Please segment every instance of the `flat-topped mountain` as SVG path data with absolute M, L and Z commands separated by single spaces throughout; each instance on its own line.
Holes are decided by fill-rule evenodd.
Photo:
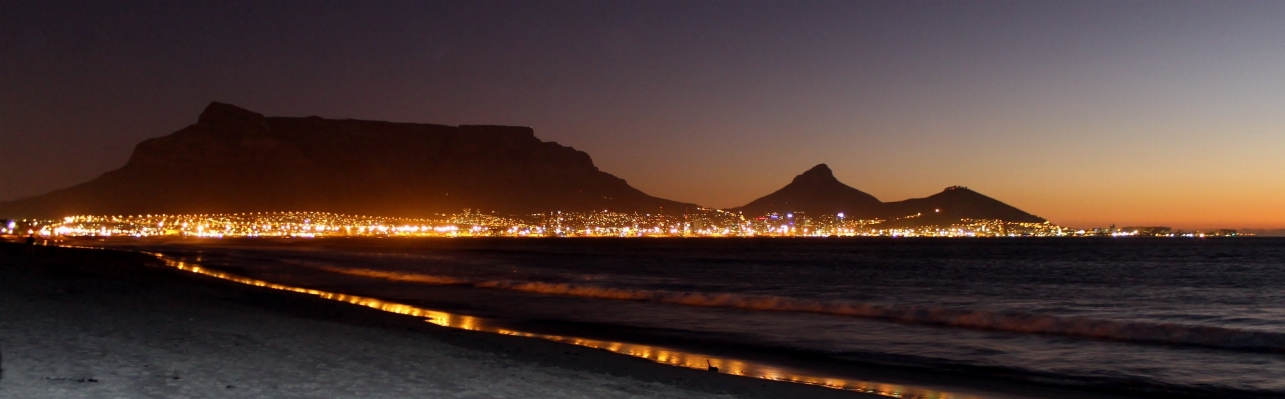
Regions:
M 788 185 L 768 195 L 755 200 L 743 206 L 731 210 L 750 215 L 761 215 L 772 212 L 803 212 L 810 215 L 833 214 L 844 213 L 847 218 L 874 218 L 882 215 L 883 203 L 873 196 L 844 184 L 837 180 L 828 166 L 824 164 L 820 164 L 794 178 Z
M 512 214 L 558 211 L 608 210 L 621 212 L 681 213 L 694 205 L 652 197 L 630 186 L 627 182 L 595 167 L 589 155 L 573 148 L 539 140 L 529 127 L 489 126 L 454 126 L 306 117 L 270 117 L 218 102 L 209 105 L 194 124 L 169 135 L 140 142 L 125 166 L 82 184 L 31 198 L 0 204 L 0 214 L 17 217 L 56 217 L 79 214 L 214 213 L 269 211 L 316 211 L 393 216 L 424 217 L 437 213 L 457 213 L 466 208 Z
M 698 206 L 649 196 L 616 177 L 597 169 L 587 153 L 536 138 L 531 128 L 481 125 L 454 126 L 306 117 L 267 117 L 229 104 L 211 103 L 194 124 L 166 136 L 146 140 L 138 144 L 126 165 L 85 183 L 35 197 L 0 204 L 0 215 L 22 218 L 50 218 L 83 214 L 112 215 L 314 211 L 387 216 L 426 217 L 469 209 L 515 215 L 555 211 L 603 211 L 678 214 L 697 210 Z M 843 213 L 848 219 L 887 219 L 889 226 L 947 225 L 965 218 L 1043 223 L 1043 219 L 966 188 L 952 187 L 930 197 L 885 203 L 836 179 L 829 167 L 822 163 L 799 175 L 783 188 L 734 210 L 753 217 L 769 213 L 801 212 L 814 216 Z
M 813 216 L 843 213 L 848 219 L 887 219 L 889 226 L 914 226 L 949 225 L 963 219 L 996 219 L 1013 222 L 1027 222 L 1040 223 L 1046 220 L 964 187 L 955 186 L 928 197 L 885 203 L 868 194 L 844 184 L 836 179 L 827 165 L 821 164 L 795 177 L 793 181 L 781 189 L 741 207 L 731 209 L 751 217 L 771 213 L 801 212 Z

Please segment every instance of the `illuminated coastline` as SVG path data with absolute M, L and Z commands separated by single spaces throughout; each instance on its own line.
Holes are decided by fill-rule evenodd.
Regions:
M 247 285 L 304 294 L 408 316 L 422 318 L 426 322 L 443 327 L 541 339 L 602 350 L 645 359 L 662 364 L 693 369 L 705 370 L 709 367 L 717 367 L 720 373 L 745 377 L 812 385 L 829 388 L 900 398 L 945 399 L 974 399 L 980 397 L 909 386 L 849 379 L 818 376 L 755 362 L 682 351 L 664 347 L 519 331 L 501 327 L 486 319 L 434 310 L 367 297 L 278 284 L 208 269 L 197 264 L 172 258 L 160 253 L 144 252 L 161 260 L 165 265 L 181 270 Z
M 837 237 L 871 236 L 880 237 L 1065 237 L 1088 236 L 1179 236 L 1194 237 L 1236 235 L 1234 230 L 1186 233 L 1167 230 L 1073 229 L 1049 223 L 1026 223 L 997 220 L 964 219 L 948 226 L 892 227 L 898 220 L 915 218 L 922 215 L 912 215 L 892 220 L 856 220 L 844 218 L 843 214 L 814 216 L 791 213 L 775 213 L 751 217 L 726 211 L 702 209 L 682 216 L 669 215 L 607 212 L 557 212 L 510 217 L 471 212 L 428 218 L 403 218 L 312 212 L 280 212 L 162 215 L 71 216 L 58 220 L 25 220 L 0 227 L 0 234 L 21 235 L 33 234 L 44 237 L 196 237 L 200 238 L 253 237 L 309 238 L 318 237 Z

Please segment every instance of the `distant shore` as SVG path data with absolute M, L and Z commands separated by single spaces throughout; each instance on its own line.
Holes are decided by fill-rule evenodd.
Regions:
M 2 244 L 0 248 L 0 347 L 3 351 L 0 396 L 59 398 L 96 397 L 420 397 L 627 397 L 668 398 L 719 397 L 770 398 L 785 397 L 850 398 L 875 396 L 806 385 L 754 379 L 668 366 L 603 351 L 542 340 L 444 328 L 408 317 L 297 294 L 231 283 L 173 269 L 146 255 L 111 251 Z

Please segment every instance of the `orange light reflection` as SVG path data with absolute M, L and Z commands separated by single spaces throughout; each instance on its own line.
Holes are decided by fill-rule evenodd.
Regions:
M 704 370 L 711 365 L 718 368 L 719 372 L 746 377 L 805 384 L 837 389 L 901 398 L 946 399 L 962 399 L 981 398 L 973 395 L 963 395 L 922 388 L 892 384 L 806 375 L 780 368 L 736 359 L 716 357 L 653 346 L 517 331 L 492 325 L 485 319 L 433 310 L 366 297 L 284 285 L 235 275 L 205 268 L 195 264 L 169 258 L 162 254 L 147 252 L 163 261 L 166 265 L 182 270 L 248 285 L 317 296 L 326 299 L 350 303 L 392 313 L 424 318 L 427 322 L 445 327 L 541 339 L 603 350 L 650 360 L 658 363 L 687 368 Z

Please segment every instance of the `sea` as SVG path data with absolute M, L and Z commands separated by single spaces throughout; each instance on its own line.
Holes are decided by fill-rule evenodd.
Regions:
M 1105 394 L 1188 397 L 1285 397 L 1285 239 L 1277 238 L 881 238 L 609 239 L 591 238 L 483 239 L 320 238 L 316 239 L 219 239 L 134 242 L 116 245 L 158 253 L 215 270 L 281 284 L 382 299 L 497 322 L 509 330 L 667 348 L 778 365 L 794 373 L 900 384 L 924 397 L 951 397 L 948 390 L 913 390 L 936 381 L 988 381 Z M 1013 397 L 1012 392 L 988 394 L 982 383 L 961 397 Z

